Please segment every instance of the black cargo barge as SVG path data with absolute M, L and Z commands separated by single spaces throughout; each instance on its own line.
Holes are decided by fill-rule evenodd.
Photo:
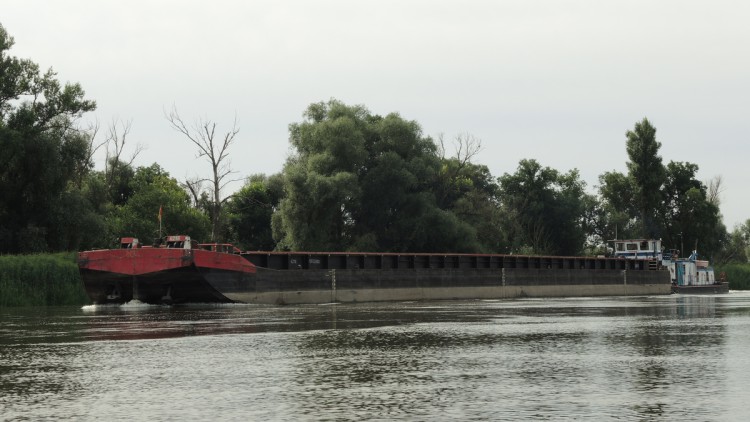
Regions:
M 458 299 L 489 299 L 527 297 L 561 297 L 671 294 L 670 273 L 654 259 L 639 259 L 472 254 L 290 252 L 242 252 L 227 244 L 198 244 L 186 236 L 169 236 L 164 246 L 153 247 L 143 246 L 134 238 L 123 238 L 118 249 L 79 252 L 78 264 L 86 291 L 95 303 L 122 303 L 134 300 L 151 303 L 230 302 L 277 304 Z
M 671 294 L 669 273 L 654 260 L 593 257 L 528 256 L 516 255 L 365 253 L 297 252 L 244 252 L 240 254 L 257 268 L 251 289 L 231 289 L 222 292 L 230 300 L 249 303 L 309 303 L 408 300 L 467 299 L 489 299 L 523 297 L 550 297 Z

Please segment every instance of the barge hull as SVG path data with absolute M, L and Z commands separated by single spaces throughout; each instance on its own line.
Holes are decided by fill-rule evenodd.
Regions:
M 134 300 L 152 304 L 193 302 L 202 303 L 219 303 L 232 302 L 221 292 L 253 289 L 252 283 L 255 267 L 245 259 L 238 255 L 200 250 L 157 248 L 139 248 L 90 251 L 79 253 L 79 269 L 84 287 L 91 300 L 96 304 L 117 303 L 125 303 Z
M 441 254 L 266 252 L 227 253 L 215 250 L 166 248 L 138 248 L 80 252 L 79 266 L 85 289 L 94 303 L 123 303 L 133 300 L 149 303 L 232 302 L 275 304 L 460 299 L 494 299 L 528 297 L 552 297 L 654 295 L 671 293 L 670 274 L 653 260 L 615 259 L 611 258 L 496 255 Z
M 676 285 L 672 285 L 671 289 L 672 293 L 681 294 L 726 294 L 729 292 L 729 288 L 728 283 L 718 283 L 720 284 L 702 285 L 692 285 L 686 286 Z
M 671 293 L 669 275 L 667 271 L 513 269 L 498 269 L 451 270 L 441 269 L 395 270 L 275 270 L 257 267 L 255 278 L 255 290 L 222 291 L 226 297 L 236 302 L 270 304 L 284 304 L 418 300 L 489 299 L 533 297 L 619 296 L 640 295 L 666 295 Z
M 213 286 L 231 285 L 238 275 L 233 272 L 214 270 L 208 271 L 204 275 L 193 266 L 186 266 L 179 268 L 137 275 L 129 275 L 82 269 L 81 276 L 85 289 L 94 304 L 119 303 L 126 303 L 132 300 L 155 304 L 168 303 L 187 303 L 191 302 L 208 303 L 221 303 L 232 302 Z

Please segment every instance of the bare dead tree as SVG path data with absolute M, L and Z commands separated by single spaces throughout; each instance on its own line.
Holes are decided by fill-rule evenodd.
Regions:
M 77 173 L 75 182 L 76 182 L 78 188 L 81 188 L 85 176 L 93 164 L 93 157 L 100 148 L 107 144 L 108 140 L 97 140 L 97 136 L 100 128 L 98 120 L 92 123 L 89 123 L 87 128 L 79 131 L 87 142 L 86 154 L 82 164 L 76 171 Z
M 197 207 L 200 202 L 201 193 L 203 190 L 203 183 L 208 179 L 187 179 L 182 185 L 185 189 L 189 191 L 192 198 L 194 206 Z
M 454 150 L 454 156 L 447 158 L 446 142 L 442 133 L 438 135 L 438 143 L 437 147 L 439 156 L 443 160 L 449 160 L 455 162 L 456 165 L 451 165 L 446 167 L 446 171 L 443 175 L 446 181 L 446 186 L 454 187 L 462 171 L 482 149 L 482 143 L 480 139 L 468 133 L 463 133 L 456 136 L 452 142 Z M 440 197 L 440 202 L 444 202 L 449 193 L 446 189 Z
M 459 164 L 460 168 L 462 168 L 474 158 L 482 149 L 482 140 L 469 133 L 462 133 L 455 136 L 452 142 L 454 149 L 454 154 L 451 158 L 456 160 Z M 444 138 L 444 134 L 438 134 L 438 153 L 442 159 L 447 159 L 447 153 L 446 142 Z
M 707 182 L 707 200 L 712 204 L 718 207 L 721 203 L 720 194 L 724 191 L 723 184 L 723 178 L 721 175 L 717 175 Z
M 482 140 L 470 134 L 465 133 L 457 135 L 454 141 L 454 145 L 456 146 L 456 158 L 462 168 L 473 159 L 482 149 Z
M 108 128 L 108 134 L 105 141 L 107 145 L 107 150 L 105 166 L 105 172 L 108 182 L 110 182 L 118 166 L 122 164 L 131 165 L 144 148 L 141 144 L 137 144 L 134 151 L 127 160 L 123 159 L 123 154 L 125 149 L 126 141 L 132 127 L 132 120 L 124 121 L 114 118 Z
M 222 135 L 216 135 L 216 123 L 209 120 L 197 119 L 190 128 L 178 114 L 175 106 L 168 112 L 164 113 L 172 128 L 187 137 L 190 142 L 198 148 L 198 158 L 204 157 L 209 162 L 212 172 L 211 185 L 212 202 L 211 206 L 212 230 L 211 237 L 215 242 L 220 233 L 222 207 L 227 198 L 222 199 L 221 194 L 222 189 L 233 180 L 228 177 L 233 173 L 228 160 L 228 151 L 235 139 L 239 131 L 236 114 L 231 129 Z M 194 198 L 198 198 L 197 193 L 193 193 Z M 193 183 L 194 187 L 198 186 Z
M 88 128 L 86 132 L 88 136 L 87 161 L 92 161 L 95 154 L 99 149 L 107 144 L 108 140 L 105 138 L 104 140 L 98 141 L 96 139 L 100 129 L 100 125 L 98 120 L 92 123 L 89 123 Z

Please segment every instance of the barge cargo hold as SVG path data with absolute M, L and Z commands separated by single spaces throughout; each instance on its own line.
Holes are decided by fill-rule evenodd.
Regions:
M 654 259 L 627 259 L 592 257 L 529 256 L 515 255 L 366 253 L 298 252 L 240 252 L 230 245 L 198 244 L 185 236 L 170 236 L 162 247 L 140 247 L 136 238 L 124 238 L 119 249 L 79 252 L 79 266 L 85 289 L 94 303 L 124 303 L 134 299 L 149 303 L 212 302 L 232 302 L 274 304 L 459 299 L 491 299 L 529 297 L 551 297 L 656 295 L 671 294 L 669 273 Z

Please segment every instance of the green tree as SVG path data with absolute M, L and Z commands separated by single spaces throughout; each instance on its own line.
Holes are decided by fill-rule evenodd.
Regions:
M 276 247 L 272 234 L 271 220 L 274 210 L 277 209 L 284 194 L 283 185 L 283 178 L 279 175 L 268 176 L 260 174 L 249 177 L 246 184 L 237 192 L 229 198 L 225 209 L 228 220 L 226 238 L 242 249 L 249 250 L 272 250 Z
M 599 192 L 600 200 L 596 209 L 596 226 L 595 233 L 598 238 L 597 241 L 602 244 L 608 240 L 616 239 L 639 238 L 642 228 L 639 217 L 639 211 L 635 200 L 637 188 L 633 179 L 627 175 L 614 171 L 605 173 L 599 176 Z
M 140 167 L 136 170 L 132 183 L 133 193 L 126 204 L 114 208 L 109 220 L 111 227 L 110 232 L 122 236 L 133 236 L 138 238 L 146 244 L 160 236 L 158 214 L 162 208 L 162 235 L 177 234 L 186 234 L 199 241 L 207 241 L 210 236 L 210 221 L 207 216 L 191 206 L 190 197 L 174 178 L 173 178 L 156 163 L 148 167 Z
M 582 251 L 588 234 L 583 208 L 594 199 L 585 192 L 585 185 L 576 169 L 563 174 L 548 167 L 543 167 L 535 160 L 521 160 L 516 172 L 512 174 L 507 173 L 499 178 L 501 202 L 506 219 L 506 231 L 512 240 L 511 251 L 518 253 L 573 255 L 578 254 Z
M 69 192 L 71 183 L 81 178 L 82 172 L 90 167 L 87 138 L 75 124 L 82 114 L 95 108 L 95 102 L 84 99 L 84 90 L 77 84 L 61 84 L 52 70 L 42 73 L 38 65 L 28 60 L 9 56 L 7 52 L 13 45 L 13 40 L 0 25 L 0 161 L 3 165 L 0 169 L 0 252 L 31 252 L 72 247 L 78 242 L 70 240 L 64 241 L 58 236 L 54 239 L 49 237 L 55 225 L 61 222 L 55 218 L 65 212 L 59 208 L 68 203 L 74 195 Z M 69 215 L 68 221 L 80 216 Z
M 659 235 L 658 223 L 656 213 L 661 203 L 660 190 L 665 180 L 665 171 L 661 158 L 658 154 L 661 144 L 656 139 L 656 128 L 645 118 L 641 121 L 636 123 L 634 129 L 626 133 L 626 149 L 629 159 L 627 166 L 630 176 L 634 183 L 634 201 L 639 213 L 639 221 L 642 237 L 655 237 Z
M 683 246 L 691 250 L 698 248 L 701 252 L 709 255 L 717 252 L 725 234 L 726 230 L 721 222 L 721 217 L 718 206 L 709 200 L 707 193 L 707 188 L 701 181 L 697 180 L 698 165 L 685 162 L 670 162 L 665 170 L 666 180 L 662 190 L 663 204 L 660 210 L 663 220 L 662 236 L 666 244 L 678 249 Z
M 433 139 L 423 136 L 419 125 L 394 113 L 384 116 L 374 115 L 362 106 L 348 106 L 335 100 L 310 105 L 304 115 L 305 121 L 290 125 L 290 141 L 296 152 L 286 163 L 283 174 L 286 195 L 273 219 L 273 229 L 280 248 L 333 250 L 430 251 L 473 251 L 479 249 L 474 228 L 457 218 L 455 214 L 438 206 L 434 191 L 441 165 Z
M 708 255 L 718 252 L 726 241 L 726 229 L 721 221 L 718 197 L 720 179 L 715 181 L 711 193 L 707 186 L 695 178 L 699 168 L 695 163 L 671 162 L 665 167 L 658 153 L 661 144 L 655 141 L 656 130 L 646 118 L 635 125 L 635 130 L 627 132 L 628 175 L 610 171 L 600 176 L 600 205 L 597 211 L 597 233 L 607 237 L 615 235 L 621 238 L 662 238 L 665 247 L 691 250 L 697 247 L 701 253 Z
M 733 264 L 746 264 L 750 259 L 750 218 L 745 223 L 736 225 L 732 232 L 728 234 L 727 238 L 719 252 L 715 256 L 714 263 L 718 265 Z
M 485 165 L 480 165 L 462 160 L 458 157 L 442 158 L 442 164 L 437 183 L 436 192 L 439 208 L 452 212 L 461 222 L 468 224 L 475 230 L 480 251 L 488 253 L 510 252 L 507 235 L 502 230 L 503 216 L 500 209 L 499 200 L 499 186 L 496 179 Z

